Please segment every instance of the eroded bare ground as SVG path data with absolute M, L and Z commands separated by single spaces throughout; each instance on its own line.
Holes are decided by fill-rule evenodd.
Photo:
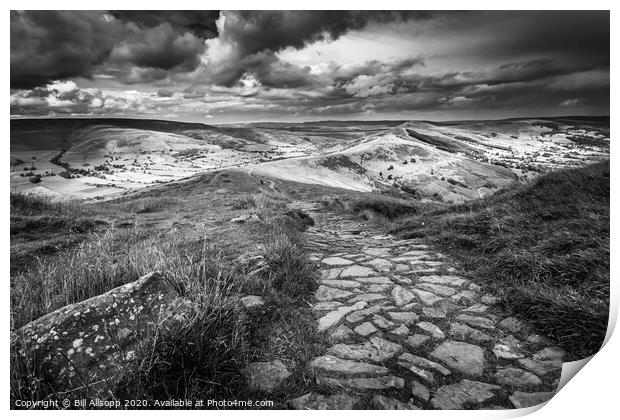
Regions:
M 309 363 L 317 384 L 315 391 L 288 401 L 292 408 L 351 408 L 359 406 L 396 409 L 462 409 L 466 408 L 503 409 L 520 408 L 538 404 L 551 398 L 558 385 L 564 352 L 547 339 L 536 334 L 523 322 L 496 308 L 497 299 L 466 273 L 458 272 L 445 257 L 420 241 L 404 240 L 382 233 L 375 227 L 321 210 L 317 205 L 300 202 L 296 204 L 309 212 L 316 222 L 307 235 L 313 257 L 322 269 L 313 310 L 316 315 L 318 332 L 328 334 L 332 347 Z

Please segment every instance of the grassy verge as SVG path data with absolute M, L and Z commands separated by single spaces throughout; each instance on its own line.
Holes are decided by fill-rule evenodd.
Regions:
M 410 209 L 398 206 L 389 199 L 384 206 L 363 200 L 346 207 L 363 216 L 366 211 L 374 212 L 386 229 L 404 238 L 424 238 L 457 261 L 466 273 L 500 296 L 508 311 L 530 322 L 539 332 L 552 338 L 568 351 L 573 360 L 593 355 L 600 348 L 606 332 L 609 305 L 610 193 L 609 160 L 588 167 L 549 173 L 529 184 L 507 188 L 491 196 L 459 205 Z
M 175 398 L 205 398 L 228 399 L 258 397 L 246 391 L 243 371 L 248 362 L 281 359 L 295 373 L 277 400 L 282 404 L 292 390 L 304 385 L 305 361 L 317 352 L 314 321 L 306 302 L 316 287 L 314 268 L 306 254 L 302 229 L 309 223 L 307 216 L 288 209 L 285 195 L 270 191 L 260 191 L 249 202 L 246 209 L 259 216 L 261 221 L 241 225 L 231 224 L 212 236 L 202 238 L 188 237 L 152 223 L 136 223 L 131 229 L 117 227 L 113 221 L 102 231 L 86 234 L 82 241 L 70 249 L 38 257 L 12 277 L 11 298 L 11 324 L 13 329 L 60 307 L 92 297 L 153 271 L 158 271 L 177 284 L 182 295 L 198 304 L 198 309 L 188 324 L 174 331 L 155 330 L 137 353 L 136 362 L 127 367 L 125 378 L 113 393 L 115 398 L 133 398 L 165 400 Z M 11 399 L 47 397 L 50 388 L 44 378 L 37 376 L 36 366 L 22 366 L 17 359 L 11 362 Z M 132 202 L 110 204 L 105 210 L 149 214 L 138 210 L 148 208 L 158 211 L 169 206 L 183 207 L 183 197 L 174 197 L 163 200 L 144 197 Z M 33 200 L 26 208 L 34 208 L 31 214 L 12 206 L 15 215 L 30 214 L 34 217 L 64 211 L 60 205 Z M 267 301 L 261 309 L 248 313 L 239 303 L 239 296 L 258 293 Z M 76 204 L 76 214 L 83 215 L 85 210 Z

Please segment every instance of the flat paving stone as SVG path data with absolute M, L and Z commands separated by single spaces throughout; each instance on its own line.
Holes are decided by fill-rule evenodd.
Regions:
M 373 390 L 396 389 L 400 389 L 404 388 L 405 380 L 402 378 L 390 375 L 389 376 L 366 378 L 333 378 L 321 376 L 317 377 L 317 385 L 322 386 L 326 386 L 340 388 L 346 388 L 358 390 Z
M 495 322 L 490 319 L 482 317 L 469 315 L 465 314 L 460 314 L 455 318 L 456 320 L 469 325 L 475 327 L 486 329 L 493 329 L 495 326 Z
M 481 313 L 486 313 L 488 310 L 490 308 L 486 305 L 478 303 L 476 303 L 463 310 L 464 312 Z
M 393 268 L 394 264 L 391 262 L 385 259 L 379 258 L 378 258 L 365 262 L 369 265 L 380 271 L 389 271 Z
M 367 291 L 371 293 L 384 293 L 388 291 L 391 287 L 391 285 L 387 284 L 371 284 L 366 287 Z
M 354 328 L 354 331 L 358 334 L 365 337 L 378 331 L 372 323 L 368 322 L 364 322 Z
M 397 306 L 402 306 L 414 300 L 416 296 L 410 291 L 406 289 L 399 285 L 395 285 L 392 291 L 391 295 L 395 302 Z
M 467 280 L 461 277 L 449 275 L 431 275 L 429 276 L 422 276 L 418 278 L 419 282 L 424 283 L 429 283 L 457 287 L 461 287 L 467 284 L 468 282 Z
M 430 335 L 434 338 L 439 339 L 444 339 L 445 337 L 445 333 L 437 326 L 436 325 L 429 322 L 424 321 L 416 324 L 420 329 Z
M 377 273 L 373 270 L 369 268 L 358 265 L 354 265 L 348 267 L 344 269 L 340 275 L 341 278 L 358 277 L 363 277 L 376 276 Z
M 346 319 L 349 322 L 354 324 L 359 322 L 363 320 L 370 315 L 380 312 L 382 308 L 379 306 L 371 306 L 371 307 L 354 312 L 347 316 Z
M 412 395 L 421 400 L 427 402 L 430 398 L 430 390 L 425 386 L 419 382 L 415 381 L 411 381 L 411 389 Z
M 515 391 L 509 398 L 515 408 L 525 408 L 534 406 L 545 403 L 551 399 L 555 394 L 554 392 L 534 392 L 530 393 L 519 391 Z
M 439 297 L 431 292 L 417 289 L 412 289 L 412 291 L 425 305 L 429 305 L 429 306 L 433 305 L 439 301 L 443 300 L 441 299 L 443 298 Z
M 350 313 L 356 311 L 360 310 L 367 306 L 367 302 L 357 302 L 356 304 L 349 306 L 343 306 L 336 309 L 330 312 L 322 317 L 318 320 L 318 331 L 324 331 L 337 324 L 346 316 Z
M 318 302 L 314 305 L 312 309 L 315 311 L 323 311 L 327 310 L 330 311 L 335 309 L 341 306 L 343 306 L 343 303 L 338 301 L 321 301 L 323 302 Z
M 344 258 L 338 257 L 329 257 L 322 260 L 322 263 L 326 265 L 333 266 L 337 266 L 350 265 L 354 263 L 353 261 Z
M 451 296 L 451 299 L 457 302 L 466 302 L 470 303 L 474 301 L 475 301 L 477 295 L 475 292 L 468 290 L 463 290 Z
M 337 279 L 340 274 L 343 270 L 344 268 L 342 267 L 340 268 L 333 268 L 325 270 L 322 270 L 321 275 L 323 278 L 332 279 Z
M 483 404 L 495 398 L 495 393 L 501 389 L 499 386 L 486 383 L 464 379 L 457 383 L 440 387 L 435 393 L 431 401 L 433 407 L 439 409 L 450 410 L 463 409 L 470 404 Z
M 417 288 L 425 290 L 441 296 L 448 297 L 454 295 L 457 291 L 451 287 L 434 284 L 428 283 L 420 283 L 416 285 Z
M 494 342 L 494 338 L 488 334 L 485 333 L 466 325 L 457 323 L 451 323 L 449 333 L 450 336 L 458 341 L 463 341 L 477 343 L 475 344 L 489 345 Z
M 405 325 L 400 325 L 400 326 L 391 331 L 391 333 L 396 335 L 405 336 L 409 335 L 410 331 Z
M 384 329 L 388 329 L 394 326 L 395 324 L 391 321 L 388 320 L 384 317 L 380 315 L 376 314 L 375 314 L 372 319 L 373 323 L 378 327 Z
M 381 300 L 385 300 L 386 296 L 382 294 L 378 293 L 363 293 L 352 297 L 348 299 L 348 302 L 350 303 L 359 302 L 357 301 L 375 302 Z
M 289 407 L 298 410 L 352 410 L 355 405 L 359 400 L 358 398 L 344 394 L 324 395 L 313 393 L 309 393 L 299 397 L 288 401 L 287 403 Z
M 524 327 L 524 325 L 521 321 L 514 317 L 510 317 L 503 319 L 499 324 L 499 326 L 505 329 L 506 329 L 512 333 L 517 333 L 521 331 Z
M 409 336 L 406 340 L 406 344 L 413 348 L 417 348 L 423 345 L 431 339 L 431 337 L 427 335 L 419 334 L 415 334 L 411 336 Z
M 420 409 L 420 408 L 412 404 L 402 402 L 396 399 L 387 397 L 382 395 L 374 395 L 372 400 L 373 404 L 376 409 L 385 410 L 416 410 Z
M 539 376 L 543 377 L 549 375 L 561 373 L 562 366 L 562 362 L 550 361 L 537 361 L 527 358 L 518 359 L 517 363 L 522 367 L 534 373 Z
M 473 376 L 481 376 L 487 364 L 484 354 L 484 350 L 478 346 L 463 342 L 448 340 L 436 347 L 430 355 L 431 357 L 440 361 L 445 364 L 450 368 L 458 371 L 466 375 Z
M 337 343 L 344 342 L 342 341 L 347 341 L 351 336 L 355 334 L 353 330 L 350 328 L 344 325 L 340 325 L 331 333 L 330 337 L 332 341 L 332 342 Z
M 497 371 L 494 375 L 495 380 L 499 384 L 515 388 L 528 390 L 539 387 L 542 383 L 541 379 L 534 374 L 525 370 L 513 367 L 509 367 Z
M 374 284 L 386 284 L 390 285 L 394 283 L 387 277 L 381 276 L 373 276 L 371 277 L 366 277 L 356 278 L 355 281 L 357 281 L 361 283 Z
M 368 248 L 363 250 L 364 253 L 371 256 L 378 256 L 376 257 L 382 256 L 386 256 L 390 255 L 392 249 L 388 248 Z
M 324 355 L 313 359 L 310 363 L 310 367 L 314 370 L 331 373 L 352 376 L 350 375 L 369 376 L 382 376 L 387 374 L 391 371 L 385 367 L 363 362 L 359 362 L 343 359 L 329 355 Z
M 350 297 L 353 294 L 350 292 L 335 288 L 328 287 L 321 284 L 317 290 L 316 289 L 315 295 L 316 299 L 320 301 L 329 301 L 346 298 Z
M 351 280 L 322 280 L 321 283 L 322 284 L 328 287 L 335 288 L 357 288 L 361 286 L 362 285 L 358 282 Z
M 510 360 L 519 359 L 525 357 L 525 356 L 521 350 L 521 343 L 516 339 L 512 336 L 508 336 L 500 339 L 493 348 L 493 352 L 498 358 L 503 359 Z
M 445 309 L 429 307 L 424 307 L 422 311 L 423 316 L 430 318 L 446 318 L 447 314 Z
M 418 356 L 416 356 L 410 353 L 404 353 L 399 356 L 399 361 L 408 363 L 413 366 L 416 366 L 421 368 L 430 370 L 438 374 L 443 377 L 451 376 L 450 370 L 440 364 Z
M 368 341 L 358 344 L 337 344 L 331 347 L 328 351 L 329 354 L 346 359 L 357 360 L 380 363 L 393 357 L 402 352 L 402 346 L 375 336 Z
M 547 347 L 533 355 L 533 360 L 538 361 L 553 361 L 562 362 L 567 353 L 562 348 L 556 347 Z
M 414 325 L 415 322 L 419 320 L 419 316 L 413 312 L 388 312 L 388 316 L 395 322 L 403 323 L 407 325 Z

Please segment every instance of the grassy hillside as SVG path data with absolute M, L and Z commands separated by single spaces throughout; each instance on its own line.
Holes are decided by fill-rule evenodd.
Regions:
M 311 299 L 316 285 L 315 265 L 309 261 L 301 231 L 313 221 L 301 211 L 290 211 L 288 193 L 261 187 L 257 179 L 238 173 L 221 172 L 208 174 L 177 187 L 163 186 L 112 202 L 91 204 L 75 202 L 60 203 L 15 193 L 11 197 L 11 330 L 58 308 L 100 294 L 152 271 L 158 271 L 182 287 L 184 297 L 200 305 L 201 312 L 183 330 L 153 332 L 153 339 L 142 344 L 134 364 L 127 367 L 125 380 L 113 391 L 116 398 L 166 399 L 177 398 L 254 399 L 259 397 L 246 390 L 243 372 L 248 362 L 278 358 L 286 361 L 293 372 L 283 394 L 274 399 L 279 408 L 290 394 L 307 386 L 307 360 L 323 351 L 324 344 L 314 328 L 314 316 L 309 307 L 296 303 Z M 11 363 L 11 398 L 32 400 L 72 395 L 84 397 L 84 390 L 69 391 L 55 388 L 40 375 L 37 366 L 28 365 L 14 353 Z M 239 297 L 249 294 L 263 296 L 265 304 L 249 316 L 239 305 Z M 229 222 L 232 217 L 255 214 L 255 221 L 238 224 Z

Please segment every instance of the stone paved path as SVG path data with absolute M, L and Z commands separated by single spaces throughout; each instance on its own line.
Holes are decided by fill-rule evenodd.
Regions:
M 292 408 L 318 408 L 351 409 L 363 399 L 381 409 L 505 409 L 527 407 L 550 399 L 558 384 L 564 352 L 544 338 L 531 332 L 528 326 L 496 308 L 497 297 L 485 292 L 479 284 L 450 265 L 445 257 L 420 241 L 399 239 L 381 232 L 378 228 L 349 219 L 345 216 L 328 213 L 306 204 L 305 209 L 317 223 L 309 230 L 308 237 L 313 260 L 321 264 L 321 281 L 314 306 L 319 331 L 328 334 L 333 344 L 325 354 L 312 360 L 310 366 L 320 390 L 289 401 Z

